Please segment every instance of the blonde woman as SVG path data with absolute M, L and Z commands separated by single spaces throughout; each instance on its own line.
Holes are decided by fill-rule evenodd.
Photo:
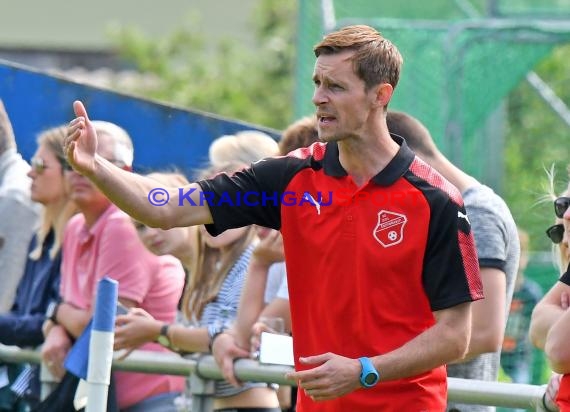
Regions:
M 62 126 L 46 130 L 38 136 L 38 147 L 31 161 L 31 169 L 28 175 L 32 179 L 31 190 L 32 200 L 43 205 L 42 215 L 39 228 L 30 243 L 28 256 L 22 277 L 19 284 L 13 306 L 9 312 L 0 316 L 0 344 L 15 345 L 22 347 L 35 347 L 43 343 L 42 325 L 45 319 L 47 309 L 51 302 L 57 301 L 59 295 L 58 290 L 60 274 L 61 252 L 61 245 L 64 227 L 71 216 L 76 212 L 76 208 L 69 195 L 64 178 L 65 160 L 62 147 L 66 132 L 66 127 Z M 21 395 L 26 394 L 27 399 L 18 399 L 10 393 L 10 385 L 4 386 L 0 392 L 0 404 L 4 401 L 11 403 L 14 410 L 26 403 L 33 405 L 39 398 L 39 393 L 33 389 L 40 386 L 32 384 L 34 379 L 39 383 L 36 376 L 28 375 L 23 385 L 17 385 L 14 389 Z M 21 376 L 36 370 L 29 367 L 22 369 L 20 365 L 9 365 L 9 374 L 14 382 L 18 377 L 18 371 L 22 370 Z
M 233 135 L 225 135 L 218 138 L 213 141 L 209 148 L 209 162 L 214 167 L 220 168 L 231 163 L 242 163 L 244 168 L 251 163 L 268 156 L 276 155 L 279 151 L 278 143 L 267 134 L 256 130 L 247 130 L 238 132 Z
M 558 392 L 555 396 L 559 377 L 555 376 L 550 382 L 546 398 L 543 401 L 547 410 L 555 410 L 555 406 L 549 403 L 550 399 L 556 397 L 556 402 L 561 411 L 570 411 L 570 347 L 568 343 L 570 339 L 570 313 L 568 309 L 570 305 L 570 251 L 569 247 L 570 235 L 570 182 L 568 187 L 560 196 L 555 198 L 553 202 L 556 219 L 555 224 L 547 229 L 547 234 L 557 249 L 558 261 L 562 275 L 559 280 L 547 293 L 537 305 L 533 311 L 530 328 L 530 336 L 534 345 L 545 351 L 554 372 L 564 375 L 560 379 Z

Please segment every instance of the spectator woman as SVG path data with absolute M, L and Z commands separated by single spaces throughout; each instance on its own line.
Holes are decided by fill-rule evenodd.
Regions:
M 555 224 L 547 229 L 547 234 L 557 248 L 558 261 L 562 276 L 537 305 L 533 312 L 530 328 L 530 336 L 534 345 L 545 351 L 554 372 L 562 374 L 558 393 L 556 397 L 556 403 L 561 411 L 570 411 L 570 344 L 570 313 L 568 309 L 570 301 L 570 272 L 569 268 L 570 256 L 569 242 L 570 238 L 570 183 L 565 192 L 561 196 L 554 198 L 554 209 L 556 217 Z M 549 383 L 549 390 L 544 400 L 546 409 L 554 410 L 553 405 L 549 404 L 550 393 L 555 392 L 558 376 Z
M 38 147 L 31 161 L 31 169 L 27 175 L 32 179 L 31 190 L 31 199 L 44 206 L 39 227 L 29 244 L 28 255 L 12 308 L 8 313 L 0 315 L 0 343 L 7 345 L 16 345 L 22 347 L 36 347 L 43 343 L 42 325 L 44 321 L 47 308 L 50 302 L 57 302 L 60 276 L 61 248 L 64 227 L 69 219 L 76 211 L 76 206 L 71 200 L 65 183 L 64 174 L 66 163 L 63 151 L 63 142 L 66 135 L 66 126 L 60 126 L 43 131 L 38 138 Z M 6 371 L 10 384 L 0 389 L 0 411 L 9 410 L 21 410 L 25 404 L 31 407 L 39 398 L 39 375 L 37 366 L 11 364 L 6 366 Z

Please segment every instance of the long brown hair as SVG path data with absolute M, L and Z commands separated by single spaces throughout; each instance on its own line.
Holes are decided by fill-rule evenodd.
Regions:
M 78 210 L 75 204 L 70 198 L 66 188 L 64 194 L 65 199 L 63 207 L 53 213 L 49 213 L 44 207 L 40 224 L 36 234 L 36 247 L 30 252 L 29 257 L 34 260 L 40 259 L 42 253 L 43 245 L 49 233 L 53 229 L 55 238 L 53 245 L 49 252 L 50 257 L 53 259 L 60 250 L 63 238 L 63 232 L 68 221 Z M 63 125 L 46 130 L 39 135 L 37 141 L 38 146 L 45 146 L 49 151 L 53 153 L 62 166 L 66 162 L 63 150 L 63 146 L 64 140 L 67 134 L 67 126 Z
M 256 233 L 253 226 L 248 226 L 245 234 L 231 245 L 230 251 L 222 257 L 219 249 L 209 247 L 198 232 L 197 251 L 196 257 L 193 262 L 188 284 L 183 296 L 182 305 L 185 315 L 188 320 L 197 321 L 199 320 L 206 305 L 215 300 L 226 277 L 235 263 L 246 249 L 252 244 L 256 237 Z
M 253 226 L 248 226 L 244 235 L 234 242 L 227 253 L 222 256 L 219 249 L 209 247 L 201 236 L 200 232 L 196 230 L 196 254 L 190 271 L 189 278 L 182 300 L 183 311 L 187 319 L 193 321 L 199 320 L 206 305 L 215 300 L 226 277 L 235 263 L 241 255 L 256 239 L 256 232 Z M 198 174 L 202 178 L 210 177 L 218 173 L 232 173 L 246 166 L 240 162 L 234 162 L 219 166 L 213 166 L 202 171 Z

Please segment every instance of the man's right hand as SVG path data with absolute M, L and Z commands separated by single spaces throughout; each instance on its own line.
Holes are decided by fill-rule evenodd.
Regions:
M 73 104 L 74 111 L 77 117 L 70 122 L 68 126 L 67 135 L 64 145 L 64 149 L 67 160 L 74 169 L 81 174 L 88 175 L 95 171 L 95 160 L 98 142 L 95 129 L 89 119 L 86 109 L 81 101 L 75 101 Z
M 234 336 L 226 332 L 225 332 L 215 337 L 212 347 L 212 353 L 226 381 L 237 387 L 241 387 L 241 382 L 235 377 L 234 370 L 234 360 L 240 358 L 248 358 L 250 354 L 248 351 L 238 346 L 235 341 Z

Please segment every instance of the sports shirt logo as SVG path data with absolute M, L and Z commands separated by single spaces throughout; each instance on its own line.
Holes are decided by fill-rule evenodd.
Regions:
M 309 192 L 304 192 L 303 199 L 307 201 L 316 208 L 317 214 L 318 215 L 320 215 L 321 211 L 321 206 L 319 202 L 317 202 Z
M 378 212 L 378 221 L 373 231 L 374 238 L 384 247 L 389 247 L 400 243 L 403 239 L 403 231 L 404 227 L 407 222 L 407 217 L 403 214 L 382 210 Z

